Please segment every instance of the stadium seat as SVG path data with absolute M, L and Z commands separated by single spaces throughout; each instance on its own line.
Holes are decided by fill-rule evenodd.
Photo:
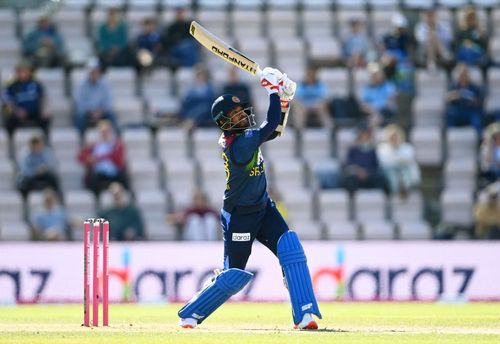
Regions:
M 337 159 L 331 158 L 319 158 L 307 159 L 306 157 L 306 170 L 310 173 L 309 178 L 306 182 L 308 186 L 314 189 L 323 187 L 328 188 L 333 187 L 337 187 L 341 173 L 341 168 L 340 163 Z
M 295 225 L 293 224 L 305 221 L 309 221 L 314 220 L 316 216 L 313 195 L 310 189 L 304 188 L 297 188 L 295 189 L 289 188 L 285 190 L 278 190 L 282 196 L 284 204 L 287 210 L 288 215 L 291 229 Z
M 401 12 L 394 8 L 390 9 L 393 4 L 389 4 L 388 2 L 394 2 L 389 0 L 390 1 L 376 1 L 372 2 L 373 5 L 381 8 L 377 8 L 371 13 L 371 21 L 373 32 L 370 33 L 374 37 L 375 41 L 379 41 L 384 35 L 392 31 L 393 25 L 391 21 L 393 16 Z M 382 4 L 381 2 L 386 2 L 386 4 Z
M 475 159 L 477 155 L 477 146 L 478 136 L 477 132 L 474 128 L 470 127 L 463 128 L 447 128 L 446 133 L 447 155 L 448 159 L 458 159 L 467 158 Z
M 330 66 L 336 64 L 341 58 L 341 48 L 339 40 L 333 37 L 329 38 L 313 37 L 309 37 L 308 40 L 309 45 L 308 56 L 311 62 L 320 65 Z
M 134 128 L 123 130 L 122 134 L 122 138 L 125 145 L 127 160 L 130 161 L 136 159 L 146 159 L 152 157 L 153 138 L 150 130 L 146 128 Z
M 366 240 L 391 240 L 395 238 L 394 227 L 392 223 L 385 221 L 376 221 L 378 220 L 373 221 L 365 221 L 361 223 L 362 238 Z
M 229 20 L 229 16 L 225 10 L 215 9 L 204 9 L 201 3 L 202 9 L 198 12 L 197 19 L 201 25 L 202 25 L 215 35 L 219 37 L 224 37 L 228 35 Z
M 300 156 L 307 160 L 322 159 L 327 159 L 332 157 L 332 134 L 330 130 L 321 128 L 322 129 L 316 129 L 306 128 L 303 132 L 302 137 L 301 152 Z
M 20 221 L 23 217 L 23 201 L 20 193 L 16 191 L 9 191 L 3 190 L 0 193 L 0 219 L 7 221 Z
M 354 96 L 358 98 L 356 99 L 361 99 L 363 90 L 369 83 L 370 81 L 370 75 L 367 69 L 356 69 L 353 73 L 353 88 Z
M 0 160 L 0 192 L 2 192 L 8 190 L 12 190 L 15 188 L 16 184 L 15 182 L 16 178 L 15 168 L 10 160 Z
M 96 201 L 94 195 L 91 191 L 85 190 L 69 190 L 65 192 L 65 204 L 68 216 L 72 221 L 78 223 L 79 225 L 72 228 L 73 232 L 73 240 L 83 240 L 83 232 L 80 224 L 84 221 L 89 218 L 95 217 L 96 213 Z
M 285 37 L 296 37 L 298 32 L 297 26 L 299 22 L 297 13 L 296 9 L 282 8 L 280 9 L 269 9 L 266 13 L 267 28 L 268 32 L 267 33 L 269 37 L 280 38 L 285 41 Z
M 415 149 L 416 157 L 417 162 L 421 165 L 428 166 L 438 166 L 443 163 L 442 138 L 439 128 L 427 127 L 415 127 L 410 134 L 410 141 L 413 145 Z
M 264 158 L 268 158 L 276 162 L 276 159 L 291 159 L 297 157 L 298 144 L 295 132 L 292 130 L 288 129 L 284 135 L 272 141 L 272 144 L 268 144 L 263 146 Z
M 160 0 L 128 0 L 128 6 L 132 9 L 150 10 L 151 11 L 156 10 L 157 5 L 159 4 Z
M 160 164 L 155 160 L 150 158 L 144 157 L 137 157 L 128 160 L 127 164 L 133 187 L 134 191 L 145 190 L 157 190 L 161 188 L 160 179 L 161 181 L 161 171 Z
M 424 96 L 419 94 L 413 102 L 413 123 L 418 127 L 432 127 L 441 128 L 443 125 L 443 114 L 445 109 L 444 98 L 438 95 L 431 96 L 431 95 Z
M 147 190 L 149 191 L 139 190 L 136 194 L 137 205 L 139 205 L 146 228 L 146 235 L 148 240 L 171 240 L 175 239 L 175 228 L 166 222 L 166 215 L 169 210 L 167 199 L 167 195 L 162 190 Z
M 420 192 L 416 191 L 412 191 L 407 197 L 403 198 L 398 195 L 391 196 L 390 201 L 392 213 L 392 220 L 397 223 L 401 223 L 407 221 L 416 222 L 422 220 L 423 216 L 423 198 Z
M 285 192 L 289 189 L 296 189 L 304 187 L 306 178 L 303 161 L 293 158 L 281 158 L 279 159 L 269 159 L 274 163 L 266 165 L 268 180 L 271 175 L 269 172 L 269 165 L 271 168 L 272 174 L 272 185 L 282 192 Z
M 123 98 L 119 97 L 114 103 L 114 107 L 117 114 L 117 118 L 119 123 L 126 126 L 129 125 L 135 126 L 138 125 L 143 125 L 145 122 L 144 109 L 142 101 L 138 98 Z
M 326 223 L 326 238 L 330 240 L 355 240 L 359 239 L 360 235 L 359 230 L 359 226 L 357 223 L 349 221 L 336 221 L 332 222 Z
M 211 129 L 207 128 L 198 128 L 193 134 L 194 156 L 200 161 L 204 161 L 208 159 L 213 160 L 220 159 L 221 155 L 221 148 L 218 144 L 218 140 L 221 134 L 220 130 L 215 128 Z
M 50 136 L 49 140 L 55 155 L 58 161 L 59 165 L 65 164 L 68 162 L 75 162 L 79 149 L 80 144 L 79 139 L 80 141 L 78 132 L 74 129 L 65 127 L 66 128 L 53 128 L 50 132 Z
M 191 201 L 192 195 L 192 191 L 194 190 L 196 183 L 196 171 L 197 167 L 194 161 L 179 157 L 174 159 L 164 160 L 163 161 L 165 171 L 164 178 L 164 184 L 169 192 L 175 207 L 179 207 L 187 204 Z
M 5 40 L 0 41 L 0 51 L 2 52 L 0 55 L 0 61 L 2 68 L 8 69 L 12 69 L 19 63 L 19 59 L 21 55 L 21 48 L 19 42 L 12 38 L 11 39 Z
M 312 37 L 333 37 L 334 30 L 333 29 L 333 19 L 332 12 L 327 8 L 325 9 L 318 8 L 314 9 L 304 9 L 302 12 L 302 18 L 303 38 L 309 39 Z M 310 2 L 306 1 L 304 5 Z
M 320 222 L 314 221 L 309 221 L 299 220 L 289 223 L 290 229 L 294 231 L 298 234 L 299 238 L 303 240 L 320 240 L 324 238 L 323 231 L 323 226 Z
M 0 28 L 0 38 L 2 42 L 9 40 L 15 40 L 17 35 L 16 34 L 16 17 L 14 12 L 10 9 L 6 9 L 2 8 L 0 11 L 0 21 L 2 24 Z
M 403 221 L 398 224 L 398 234 L 399 232 L 398 238 L 402 240 L 427 240 L 431 239 L 431 229 L 428 223 L 423 221 Z
M 260 10 L 248 9 L 245 10 L 241 9 L 235 8 L 232 13 L 231 19 L 232 21 L 232 29 L 233 27 L 231 34 L 236 38 L 240 38 L 243 42 L 246 38 L 253 37 L 261 37 L 263 33 L 263 27 L 264 19 L 262 15 Z M 249 56 L 253 56 L 245 50 L 241 47 L 240 47 Z
M 261 8 L 264 2 L 264 0 L 233 0 L 233 4 L 236 9 L 241 10 L 248 10 L 253 9 L 251 10 L 259 9 Z
M 172 79 L 172 75 L 169 70 L 165 69 L 155 69 L 149 74 L 142 76 L 141 80 L 141 84 L 142 94 L 143 98 L 148 99 L 154 97 L 164 97 L 171 94 Z
M 60 179 L 61 185 L 63 190 L 81 190 L 84 185 L 83 181 L 85 172 L 83 167 L 77 162 L 76 157 L 72 160 L 60 161 L 58 168 L 58 172 Z
M 25 222 L 20 220 L 18 221 L 6 221 L 2 218 L 0 221 L 0 240 L 5 241 L 28 241 L 31 236 L 31 232 L 29 226 Z
M 461 190 L 445 189 L 441 195 L 441 219 L 443 224 L 452 225 L 467 226 L 472 224 L 472 214 L 473 200 L 472 193 L 468 190 Z
M 446 75 L 444 71 L 437 71 L 432 73 L 426 70 L 417 70 L 415 74 L 415 83 L 418 96 L 422 97 L 422 99 L 426 99 L 427 96 L 433 96 L 437 98 L 443 98 L 447 90 L 447 84 Z
M 135 72 L 133 68 L 121 67 L 112 67 L 108 68 L 104 76 L 108 83 L 110 87 L 113 97 L 115 106 L 125 99 L 137 96 L 136 95 L 136 83 Z
M 364 190 L 362 189 L 357 191 L 354 195 L 354 210 L 355 218 L 358 222 L 383 221 L 386 219 L 386 196 L 382 191 L 378 190 Z
M 276 59 L 276 64 L 277 68 L 283 71 L 286 71 L 287 75 L 293 80 L 302 80 L 306 66 L 305 47 L 304 41 L 300 38 L 294 37 L 288 37 L 286 40 L 279 36 L 274 36 L 273 43 Z
M 5 131 L 0 129 L 0 161 L 4 161 L 9 158 L 9 142 L 7 134 Z
M 318 198 L 320 217 L 324 223 L 335 228 L 334 225 L 338 222 L 349 222 L 350 218 L 351 218 L 350 213 L 350 201 L 348 193 L 344 190 L 339 189 L 337 190 L 324 190 L 318 193 Z
M 434 6 L 435 2 L 434 0 L 404 0 L 404 5 L 409 8 L 412 9 L 426 9 L 430 8 Z
M 241 37 L 238 37 L 238 48 L 245 53 L 245 55 L 249 57 L 253 60 L 258 62 L 260 66 L 267 66 L 271 64 L 271 48 L 269 39 L 264 37 L 250 36 L 246 37 L 245 36 Z
M 217 204 L 219 208 L 223 204 L 218 204 L 221 202 L 224 190 L 226 189 L 226 175 L 224 170 L 224 166 L 222 160 L 212 159 L 203 159 L 198 161 L 200 176 L 200 184 L 202 188 L 210 199 L 213 204 Z
M 349 74 L 347 68 L 322 68 L 319 72 L 319 79 L 325 83 L 327 87 L 327 93 L 329 97 L 344 97 L 348 96 L 350 88 Z
M 181 128 L 172 128 L 161 128 L 157 133 L 156 137 L 157 141 L 157 145 L 158 155 L 162 160 L 166 162 L 173 161 L 177 158 L 184 158 L 188 157 L 188 150 L 187 133 Z
M 476 187 L 476 180 L 477 164 L 474 158 L 470 157 L 465 157 L 463 158 L 457 158 L 447 161 L 444 167 L 444 177 L 445 187 L 449 189 L 460 190 L 464 190 L 472 192 Z

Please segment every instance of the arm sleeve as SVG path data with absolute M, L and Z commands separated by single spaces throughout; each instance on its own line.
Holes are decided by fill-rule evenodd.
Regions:
M 280 122 L 281 112 L 280 98 L 278 94 L 270 94 L 270 102 L 266 120 L 259 129 L 260 135 L 260 140 L 259 145 L 268 140 L 268 139 L 275 131 Z

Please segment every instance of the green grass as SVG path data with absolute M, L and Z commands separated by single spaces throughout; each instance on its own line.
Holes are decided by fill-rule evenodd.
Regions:
M 83 307 L 78 305 L 24 306 L 0 307 L 0 343 L 48 343 L 52 344 L 67 343 L 123 343 L 127 344 L 144 343 L 194 343 L 199 344 L 236 343 L 240 344 L 279 343 L 302 343 L 306 344 L 339 343 L 373 344 L 386 343 L 500 343 L 500 304 L 428 304 L 406 303 L 324 303 L 320 304 L 323 315 L 319 331 L 307 332 L 292 330 L 289 306 L 285 304 L 230 303 L 225 305 L 195 330 L 185 330 L 178 327 L 176 313 L 180 305 L 110 305 L 110 328 L 86 328 L 81 326 Z

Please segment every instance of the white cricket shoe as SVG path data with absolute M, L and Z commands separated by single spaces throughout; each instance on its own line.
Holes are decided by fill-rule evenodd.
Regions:
M 318 329 L 318 325 L 316 321 L 314 319 L 311 313 L 305 313 L 303 317 L 301 322 L 294 327 L 295 329 L 306 330 L 314 330 Z
M 190 328 L 192 329 L 196 327 L 198 323 L 196 319 L 192 318 L 181 318 L 179 321 L 179 325 L 183 328 Z

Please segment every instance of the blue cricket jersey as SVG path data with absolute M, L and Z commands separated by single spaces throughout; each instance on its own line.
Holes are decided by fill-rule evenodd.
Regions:
M 18 107 L 22 108 L 27 112 L 29 117 L 37 117 L 39 114 L 42 99 L 44 95 L 44 89 L 42 85 L 37 81 L 32 79 L 24 82 L 19 81 L 15 81 L 8 86 L 5 91 L 5 96 L 7 101 L 14 103 Z
M 224 193 L 224 207 L 226 210 L 241 206 L 252 206 L 266 203 L 268 198 L 264 161 L 260 148 L 261 144 L 276 137 L 275 131 L 279 123 L 281 114 L 280 103 L 280 97 L 276 94 L 270 94 L 270 103 L 266 121 L 257 129 L 247 129 L 242 133 L 237 135 L 231 143 L 224 147 L 222 154 L 226 175 L 226 189 Z

